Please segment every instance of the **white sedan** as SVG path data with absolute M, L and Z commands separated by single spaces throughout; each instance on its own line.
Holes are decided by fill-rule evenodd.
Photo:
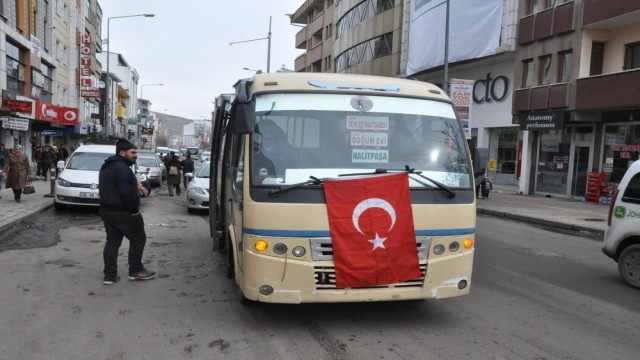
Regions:
M 210 198 L 209 196 L 210 174 L 211 167 L 210 162 L 206 161 L 197 169 L 195 173 L 188 173 L 184 174 L 191 179 L 187 188 L 187 208 L 190 213 L 196 210 L 208 210 Z

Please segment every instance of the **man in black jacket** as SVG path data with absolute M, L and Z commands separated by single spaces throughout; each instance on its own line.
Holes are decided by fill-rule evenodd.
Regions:
M 194 162 L 192 159 L 190 154 L 187 154 L 186 159 L 182 161 L 182 168 L 183 174 L 184 188 L 186 191 L 189 182 L 191 181 L 191 178 L 188 179 L 186 175 L 188 173 L 192 173 L 195 177 L 195 174 L 193 174 L 194 170 Z
M 116 144 L 116 155 L 109 157 L 102 166 L 99 174 L 100 194 L 100 205 L 99 212 L 107 233 L 105 247 L 103 252 L 104 266 L 104 277 L 103 284 L 108 285 L 115 284 L 120 278 L 117 273 L 117 257 L 124 236 L 130 241 L 128 258 L 129 270 L 128 279 L 133 280 L 149 280 L 155 277 L 155 272 L 145 269 L 142 264 L 142 257 L 146 239 L 143 219 L 139 210 L 140 198 L 148 196 L 148 190 L 138 183 L 137 178 L 130 167 L 137 161 L 137 149 L 132 143 L 121 138 Z

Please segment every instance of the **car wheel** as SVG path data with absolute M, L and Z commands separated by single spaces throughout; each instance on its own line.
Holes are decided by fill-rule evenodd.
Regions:
M 618 269 L 621 276 L 630 286 L 635 288 L 640 289 L 640 244 L 635 244 L 627 247 L 623 250 L 618 259 Z

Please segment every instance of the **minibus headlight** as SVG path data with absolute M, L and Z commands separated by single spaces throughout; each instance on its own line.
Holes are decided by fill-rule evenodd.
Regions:
M 459 250 L 460 246 L 458 242 L 456 241 L 453 242 L 449 244 L 449 249 L 451 252 L 455 252 Z
M 268 245 L 266 241 L 260 240 L 256 242 L 254 246 L 256 251 L 257 251 L 261 252 L 266 250 L 268 247 Z
M 435 255 L 440 255 L 444 253 L 445 249 L 444 245 L 440 244 L 434 246 L 433 251 Z
M 301 257 L 305 255 L 306 251 L 304 247 L 300 246 L 297 246 L 292 249 L 292 254 L 297 257 Z
M 286 245 L 281 243 L 277 243 L 273 248 L 274 253 L 281 255 L 287 252 L 287 247 Z
M 469 249 L 473 247 L 474 243 L 475 242 L 471 239 L 469 238 L 464 240 L 463 245 L 465 249 Z

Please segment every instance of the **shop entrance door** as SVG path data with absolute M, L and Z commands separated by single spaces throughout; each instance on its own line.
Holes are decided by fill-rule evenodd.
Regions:
M 581 198 L 585 196 L 586 192 L 588 174 L 592 160 L 593 136 L 593 126 L 576 126 L 572 128 L 572 138 L 571 155 L 570 184 L 571 182 L 570 195 L 573 197 Z

